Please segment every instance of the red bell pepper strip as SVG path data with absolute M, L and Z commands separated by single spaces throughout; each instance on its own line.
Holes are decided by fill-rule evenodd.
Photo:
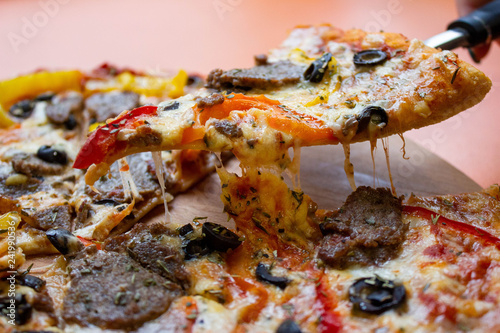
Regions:
M 324 276 L 316 286 L 317 300 L 319 307 L 320 316 L 321 320 L 318 326 L 318 332 L 325 333 L 336 333 L 340 331 L 342 327 L 340 316 L 334 311 L 335 307 L 335 297 L 332 293 L 327 287 L 327 282 Z
M 457 231 L 465 233 L 475 237 L 479 239 L 485 243 L 493 245 L 500 249 L 500 239 L 497 237 L 482 229 L 465 223 L 452 220 L 442 216 L 439 214 L 425 208 L 416 206 L 404 206 L 403 213 L 409 214 L 417 216 L 425 219 L 430 221 L 438 226 L 448 227 Z
M 105 125 L 98 128 L 91 134 L 78 154 L 72 168 L 81 169 L 85 169 L 94 164 L 105 162 L 107 157 L 126 148 L 128 142 L 116 140 L 120 129 L 127 128 L 134 128 L 144 123 L 144 118 L 157 113 L 157 106 L 144 106 L 132 110 L 123 112 L 117 117 L 109 122 Z
M 84 238 L 80 236 L 76 236 L 83 244 L 86 247 L 91 245 L 95 245 L 97 249 L 97 250 L 101 250 L 102 246 L 101 247 L 101 243 L 89 240 Z

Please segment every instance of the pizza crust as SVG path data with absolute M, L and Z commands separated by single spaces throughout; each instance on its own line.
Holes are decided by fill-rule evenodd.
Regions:
M 412 61 L 414 66 L 420 68 L 414 83 L 416 87 L 415 92 L 410 98 L 402 99 L 394 113 L 389 112 L 389 125 L 380 131 L 380 136 L 388 136 L 438 123 L 474 106 L 484 98 L 491 88 L 491 80 L 483 73 L 471 65 L 464 62 L 453 52 L 435 50 L 426 46 L 421 41 L 413 40 L 408 51 L 417 55 Z M 369 133 L 361 133 L 352 138 L 354 142 L 369 140 Z

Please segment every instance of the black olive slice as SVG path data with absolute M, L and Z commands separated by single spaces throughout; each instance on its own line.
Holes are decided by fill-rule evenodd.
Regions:
M 47 93 L 43 93 L 34 98 L 34 101 L 44 101 L 49 102 L 47 101 L 52 101 L 52 100 L 55 95 L 54 93 L 50 92 L 45 92 Z
M 187 260 L 194 258 L 197 258 L 204 255 L 208 254 L 212 251 L 211 250 L 207 245 L 206 240 L 202 238 L 199 238 L 195 239 L 189 240 L 182 245 L 182 248 L 184 252 L 184 259 Z
M 304 79 L 314 83 L 318 83 L 321 82 L 328 67 L 328 65 L 332 58 L 332 54 L 328 52 L 317 59 L 313 61 L 304 73 Z
M 179 108 L 180 104 L 178 101 L 175 101 L 167 105 L 163 106 L 162 106 L 160 111 L 168 111 L 177 110 Z
M 50 146 L 44 145 L 38 149 L 37 153 L 37 157 L 49 163 L 58 164 L 64 165 L 67 164 L 67 156 L 66 152 L 54 149 Z
M 14 298 L 7 296 L 0 296 L 0 314 L 4 315 L 10 319 L 13 319 L 15 324 L 19 325 L 23 325 L 27 323 L 30 319 L 32 314 L 32 305 L 29 303 L 24 295 L 20 293 L 16 293 Z M 12 304 L 14 304 L 13 311 L 11 313 L 11 308 Z M 13 318 L 11 318 L 10 314 L 13 314 Z M 13 299 L 14 303 L 12 303 Z
M 184 236 L 194 231 L 194 229 L 192 225 L 188 223 L 188 224 L 183 225 L 182 227 L 178 228 L 178 232 L 180 236 Z
M 330 233 L 328 229 L 327 231 L 327 227 L 326 227 L 329 222 L 322 222 L 324 223 L 320 223 L 319 226 L 320 231 L 324 237 Z
M 72 114 L 70 114 L 68 118 L 63 124 L 67 130 L 73 130 L 78 124 L 76 119 L 74 115 Z
M 236 234 L 225 227 L 221 225 L 215 223 L 209 222 L 205 222 L 202 227 L 202 232 L 205 236 L 205 240 L 210 248 L 218 251 L 225 252 L 230 249 L 236 249 L 241 243 L 240 237 Z
M 21 273 L 16 276 L 16 281 L 21 285 L 29 287 L 33 289 L 38 292 L 40 291 L 45 284 L 45 281 L 35 276 Z
M 288 278 L 284 277 L 278 277 L 271 275 L 267 266 L 262 263 L 257 264 L 256 273 L 256 277 L 260 280 L 274 285 L 282 289 L 285 289 L 287 285 L 291 282 Z
M 290 319 L 285 319 L 280 325 L 276 331 L 276 333 L 302 333 L 302 332 L 299 326 L 294 320 Z
M 123 204 L 121 203 L 111 199 L 102 199 L 95 202 L 93 203 L 97 205 L 113 206 L 117 206 Z
M 353 60 L 353 61 L 355 65 L 364 66 L 371 66 L 379 64 L 385 61 L 387 57 L 387 54 L 383 51 L 376 49 L 370 49 L 368 50 L 364 50 L 359 52 L 354 55 Z
M 403 285 L 397 285 L 392 281 L 383 279 L 377 276 L 375 277 L 357 279 L 349 289 L 349 300 L 354 304 L 354 309 L 373 314 L 380 314 L 390 309 L 398 307 L 404 303 L 406 296 L 406 291 Z
M 11 106 L 8 113 L 15 117 L 25 119 L 31 116 L 35 106 L 34 102 L 28 99 L 24 100 L 22 100 L 15 104 Z
M 200 84 L 203 83 L 203 78 L 199 77 L 201 76 L 193 75 L 189 75 L 186 85 L 189 86 L 196 84 Z
M 51 243 L 60 253 L 64 255 L 71 254 L 75 254 L 85 247 L 82 242 L 68 230 L 61 228 L 55 229 L 49 229 L 46 233 L 47 237 Z
M 357 133 L 364 131 L 368 126 L 370 122 L 377 125 L 386 124 L 381 127 L 386 127 L 388 120 L 388 116 L 386 112 L 382 107 L 376 106 L 369 106 L 364 108 L 361 112 L 357 117 L 358 124 Z

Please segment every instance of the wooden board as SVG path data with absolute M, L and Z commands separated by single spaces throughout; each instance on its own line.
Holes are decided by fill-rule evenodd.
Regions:
M 403 143 L 398 137 L 391 137 L 389 144 L 390 165 L 397 194 L 407 196 L 413 193 L 421 195 L 448 194 L 477 191 L 481 189 L 478 185 L 458 170 L 434 154 L 407 140 L 405 150 L 407 159 L 403 158 L 403 154 L 401 150 Z M 307 194 L 323 209 L 335 209 L 341 206 L 345 199 L 352 191 L 343 169 L 344 161 L 344 152 L 342 146 L 302 147 L 301 154 L 301 170 L 300 178 L 302 190 Z M 168 205 L 174 223 L 184 224 L 192 221 L 194 217 L 202 216 L 213 222 L 228 224 L 227 215 L 221 211 L 223 207 L 220 199 L 221 191 L 219 179 L 217 174 L 213 174 L 200 183 L 188 192 L 178 196 Z M 374 186 L 373 165 L 368 142 L 351 145 L 351 161 L 354 165 L 356 185 Z M 385 154 L 379 142 L 375 155 L 375 187 L 390 187 L 388 171 Z M 165 221 L 163 206 L 159 206 L 148 215 L 145 222 Z M 229 171 L 239 173 L 239 163 L 235 158 L 224 164 Z

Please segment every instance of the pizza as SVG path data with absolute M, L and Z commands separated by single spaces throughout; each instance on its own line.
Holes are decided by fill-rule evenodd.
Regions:
M 477 332 L 500 330 L 498 307 L 500 299 L 500 189 L 497 184 L 480 192 L 435 196 L 397 196 L 395 188 L 356 187 L 349 157 L 349 144 L 369 140 L 372 150 L 388 136 L 442 121 L 480 102 L 492 85 L 485 75 L 450 52 L 437 50 L 398 34 L 342 30 L 328 25 L 296 27 L 279 48 L 255 57 L 256 65 L 251 69 L 213 70 L 204 82 L 181 71 L 175 75 L 154 75 L 105 65 L 92 72 L 41 72 L 0 83 L 1 105 L 10 115 L 3 114 L 6 129 L 0 134 L 2 171 L 0 196 L 1 252 L 0 263 L 4 278 L 0 282 L 0 324 L 5 331 L 110 332 Z M 344 147 L 346 172 L 353 190 L 341 207 L 320 208 L 300 187 L 300 147 L 338 144 Z M 220 206 L 235 227 L 202 215 L 192 217 L 192 222 L 182 225 L 169 218 L 167 202 L 216 169 L 221 184 Z M 23 261 L 39 254 L 57 254 L 48 266 L 31 268 Z M 223 165 L 228 152 L 239 160 L 241 171 L 234 174 Z M 165 203 L 165 218 L 149 223 L 147 213 Z M 18 246 L 10 247 L 14 233 Z
M 5 221 L 10 218 L 22 221 L 17 234 L 16 267 L 24 262 L 24 255 L 58 253 L 45 236 L 45 231 L 56 227 L 63 228 L 83 237 L 103 241 L 116 227 L 126 230 L 154 207 L 164 202 L 164 198 L 171 200 L 175 194 L 184 191 L 199 179 L 213 170 L 216 159 L 204 151 L 165 152 L 154 161 L 151 153 L 138 154 L 112 166 L 112 170 L 94 185 L 95 193 L 84 181 L 84 173 L 71 167 L 77 153 L 88 133 L 109 118 L 115 117 L 124 109 L 154 103 L 161 99 L 177 97 L 194 86 L 187 86 L 189 76 L 183 71 L 170 76 L 151 75 L 104 65 L 88 73 L 77 71 L 41 71 L 0 83 L 2 106 L 8 111 L 0 137 L 2 144 L 0 150 L 0 214 L 6 214 Z M 1 269 L 14 268 L 7 265 L 7 247 L 1 251 L 2 259 Z M 161 164 L 166 171 L 161 179 L 156 176 L 155 163 Z M 6 231 L 9 225 L 4 222 L 1 229 Z M 131 191 L 136 193 L 131 201 Z M 123 182 L 130 185 L 123 188 Z

